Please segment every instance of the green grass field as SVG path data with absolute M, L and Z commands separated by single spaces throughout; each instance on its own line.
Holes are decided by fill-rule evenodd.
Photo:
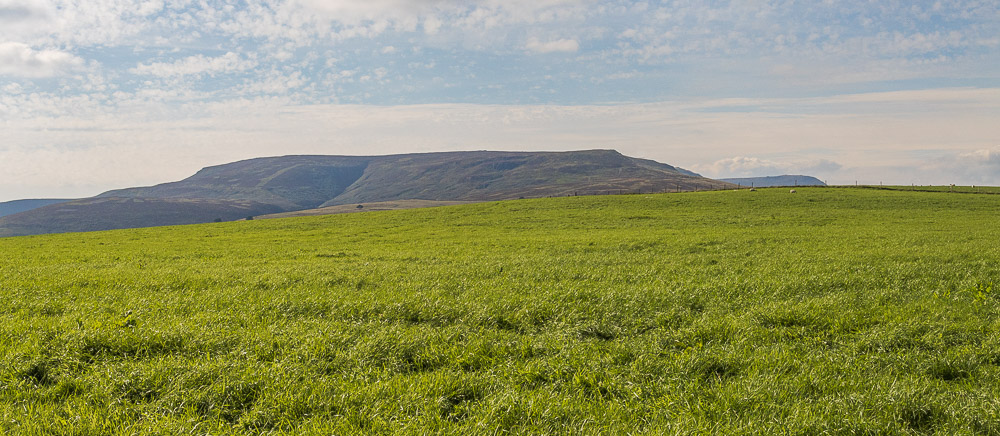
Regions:
M 0 433 L 11 434 L 583 434 L 1000 434 L 1000 196 L 881 190 L 798 188 L 797 195 L 778 189 L 523 200 L 439 208 L 90 233 L 0 239 Z

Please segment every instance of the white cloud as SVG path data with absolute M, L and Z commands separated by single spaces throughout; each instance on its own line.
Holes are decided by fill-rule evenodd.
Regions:
M 390 19 L 401 21 L 411 20 L 420 15 L 429 13 L 438 8 L 462 5 L 460 1 L 454 0 L 318 0 L 297 0 L 300 4 L 312 10 L 325 13 L 329 19 L 348 24 L 357 24 L 367 21 L 374 21 Z
M 32 45 L 52 45 L 44 42 L 31 40 L 31 35 L 43 34 L 47 30 L 51 30 L 55 17 L 55 12 L 50 2 L 38 0 L 0 0 L 0 42 L 9 41 L 16 41 L 32 43 Z
M 35 78 L 52 77 L 66 73 L 84 65 L 83 60 L 69 53 L 57 50 L 35 50 L 25 44 L 14 42 L 0 42 L 0 75 Z
M 773 176 L 791 174 L 802 174 L 812 176 L 828 176 L 834 174 L 844 166 L 830 159 L 818 159 L 810 161 L 778 161 L 745 156 L 738 156 L 718 160 L 708 165 L 701 165 L 694 167 L 704 175 L 717 178 Z
M 993 40 L 1000 31 L 1000 9 L 983 6 L 990 2 L 956 0 L 946 3 L 929 15 L 925 8 L 847 0 L 823 4 L 812 2 L 750 2 L 714 4 L 710 2 L 675 2 L 645 13 L 632 15 L 628 27 L 617 32 L 617 46 L 605 49 L 604 56 L 623 58 L 630 62 L 659 65 L 676 62 L 693 63 L 724 56 L 729 64 L 725 66 L 743 74 L 770 78 L 772 87 L 785 87 L 790 84 L 811 86 L 844 83 L 950 77 L 975 71 L 983 77 L 985 59 L 997 60 L 996 52 L 989 53 L 983 42 Z M 701 65 L 700 71 L 712 71 L 711 66 Z M 870 26 L 858 23 L 869 20 Z
M 937 161 L 937 165 L 957 176 L 956 179 L 961 179 L 958 183 L 967 184 L 995 184 L 1000 177 L 1000 144 L 991 148 L 979 149 L 959 154 L 953 159 L 945 159 L 942 163 Z
M 16 30 L 17 36 L 11 38 L 33 45 L 84 46 L 102 45 L 107 46 L 127 45 L 131 46 L 140 45 L 148 38 L 158 36 L 158 32 L 150 32 L 155 26 L 155 22 L 146 18 L 164 7 L 160 0 L 139 1 L 135 0 L 103 0 L 99 1 L 79 0 L 13 0 L 14 3 L 29 4 L 42 15 L 36 15 L 36 20 L 28 26 L 22 26 Z M 0 28 L 0 35 L 5 34 L 4 29 Z
M 287 74 L 272 70 L 262 77 L 252 81 L 248 81 L 238 92 L 238 94 L 249 96 L 262 95 L 285 95 L 304 86 L 306 82 L 301 73 L 297 71 Z
M 190 56 L 170 63 L 155 62 L 148 64 L 140 64 L 128 71 L 134 74 L 143 75 L 150 75 L 160 77 L 169 77 L 206 74 L 211 76 L 243 71 L 257 67 L 257 62 L 253 59 L 247 59 L 233 52 L 229 52 L 224 55 L 216 57 L 208 57 L 201 55 Z
M 21 94 L 23 91 L 23 87 L 18 83 L 10 83 L 0 88 L 4 93 L 14 95 Z
M 512 43 L 510 27 L 536 24 L 580 22 L 589 15 L 593 5 L 600 4 L 595 0 L 482 0 L 471 2 L 460 0 L 293 0 L 285 2 L 266 2 L 268 7 L 242 9 L 217 21 L 216 27 L 232 35 L 242 37 L 265 38 L 272 41 L 293 41 L 301 46 L 328 39 L 335 41 L 353 38 L 376 38 L 391 32 L 412 33 L 421 29 L 425 35 L 433 36 L 448 35 L 443 40 L 453 43 L 494 47 Z
M 719 160 L 708 166 L 699 168 L 699 170 L 714 177 L 744 177 L 774 175 L 778 175 L 786 173 L 787 169 L 786 165 L 773 161 L 752 157 L 738 156 Z
M 46 2 L 26 0 L 0 0 L 0 24 L 6 27 L 19 25 L 23 23 L 31 23 L 41 21 L 45 21 L 51 19 L 51 9 Z
M 145 0 L 138 3 L 136 10 L 136 14 L 140 16 L 149 16 L 159 12 L 163 9 L 165 5 L 163 0 Z
M 894 180 L 894 183 L 924 185 L 929 184 L 988 185 L 995 186 L 1000 185 L 1000 144 L 983 148 L 964 150 L 941 150 L 934 153 L 927 153 L 924 159 L 909 166 L 898 166 L 885 168 L 881 176 L 888 180 Z
M 574 39 L 566 38 L 543 42 L 533 37 L 528 39 L 525 47 L 528 51 L 536 53 L 553 53 L 557 52 L 570 53 L 575 52 L 579 50 L 579 43 Z
M 959 155 L 960 160 L 971 165 L 990 167 L 997 171 L 1000 171 L 1000 145 L 991 149 L 981 149 Z
M 438 33 L 441 28 L 443 23 L 442 20 L 433 15 L 425 18 L 423 22 L 423 29 L 427 35 L 433 35 Z

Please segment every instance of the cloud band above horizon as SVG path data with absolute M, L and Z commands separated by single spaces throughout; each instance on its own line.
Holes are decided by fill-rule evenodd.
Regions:
M 999 126 L 991 121 L 1000 118 L 1000 89 L 960 88 L 952 89 L 851 95 L 804 99 L 730 99 L 611 105 L 503 105 L 447 104 L 392 106 L 352 105 L 288 105 L 281 101 L 258 99 L 192 105 L 152 122 L 148 117 L 162 106 L 152 102 L 132 101 L 129 115 L 103 114 L 101 107 L 81 102 L 34 101 L 24 95 L 14 106 L 51 108 L 59 104 L 77 104 L 76 109 L 43 117 L 27 117 L 8 123 L 8 142 L 0 147 L 7 169 L 0 177 L 7 199 L 66 195 L 87 196 L 109 189 L 179 180 L 206 166 L 255 157 L 292 154 L 335 154 L 362 155 L 465 150 L 544 150 L 615 149 L 629 156 L 648 158 L 693 170 L 710 177 L 758 176 L 791 173 L 812 175 L 836 184 L 870 183 L 929 184 L 1000 184 Z M 939 147 L 945 141 L 953 147 Z

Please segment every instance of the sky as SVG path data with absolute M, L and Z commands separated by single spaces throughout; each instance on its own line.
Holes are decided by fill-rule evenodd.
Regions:
M 111 189 L 180 180 L 203 167 L 247 158 L 296 154 L 364 155 L 465 150 L 556 151 L 603 148 L 679 166 L 713 178 L 807 173 L 833 184 L 1000 184 L 1000 0 L 897 1 L 843 0 L 642 1 L 617 0 L 0 0 L 0 199 L 86 197 Z

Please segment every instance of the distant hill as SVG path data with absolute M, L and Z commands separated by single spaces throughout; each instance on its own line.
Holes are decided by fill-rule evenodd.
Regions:
M 827 186 L 824 182 L 812 176 L 798 175 L 782 175 L 778 176 L 755 177 L 745 178 L 723 178 L 718 180 L 743 186 L 762 187 L 787 186 Z
M 4 202 L 0 202 L 0 217 L 11 215 L 42 207 L 49 205 L 70 201 L 69 199 L 27 199 L 23 200 L 17 200 Z
M 239 219 L 247 216 L 298 211 L 342 205 L 410 200 L 421 200 L 433 202 L 480 201 L 538 197 L 644 192 L 684 191 L 732 188 L 730 184 L 705 178 L 686 170 L 654 161 L 627 157 L 612 149 L 567 152 L 498 152 L 484 151 L 410 154 L 379 156 L 291 156 L 258 158 L 205 168 L 185 180 L 152 186 L 110 191 L 93 198 L 42 207 L 26 213 L 0 218 L 0 236 L 184 224 Z
M 711 189 L 713 181 L 686 170 L 653 161 L 627 157 L 612 149 L 569 152 L 493 152 L 487 151 L 432 153 L 378 156 L 291 156 L 260 158 L 205 168 L 186 180 L 148 187 L 117 190 L 104 193 L 100 197 L 238 199 L 277 205 L 289 211 L 344 204 L 412 199 L 443 201 L 481 201 L 525 197 L 538 197 L 615 192 Z M 715 187 L 724 186 L 715 181 Z

